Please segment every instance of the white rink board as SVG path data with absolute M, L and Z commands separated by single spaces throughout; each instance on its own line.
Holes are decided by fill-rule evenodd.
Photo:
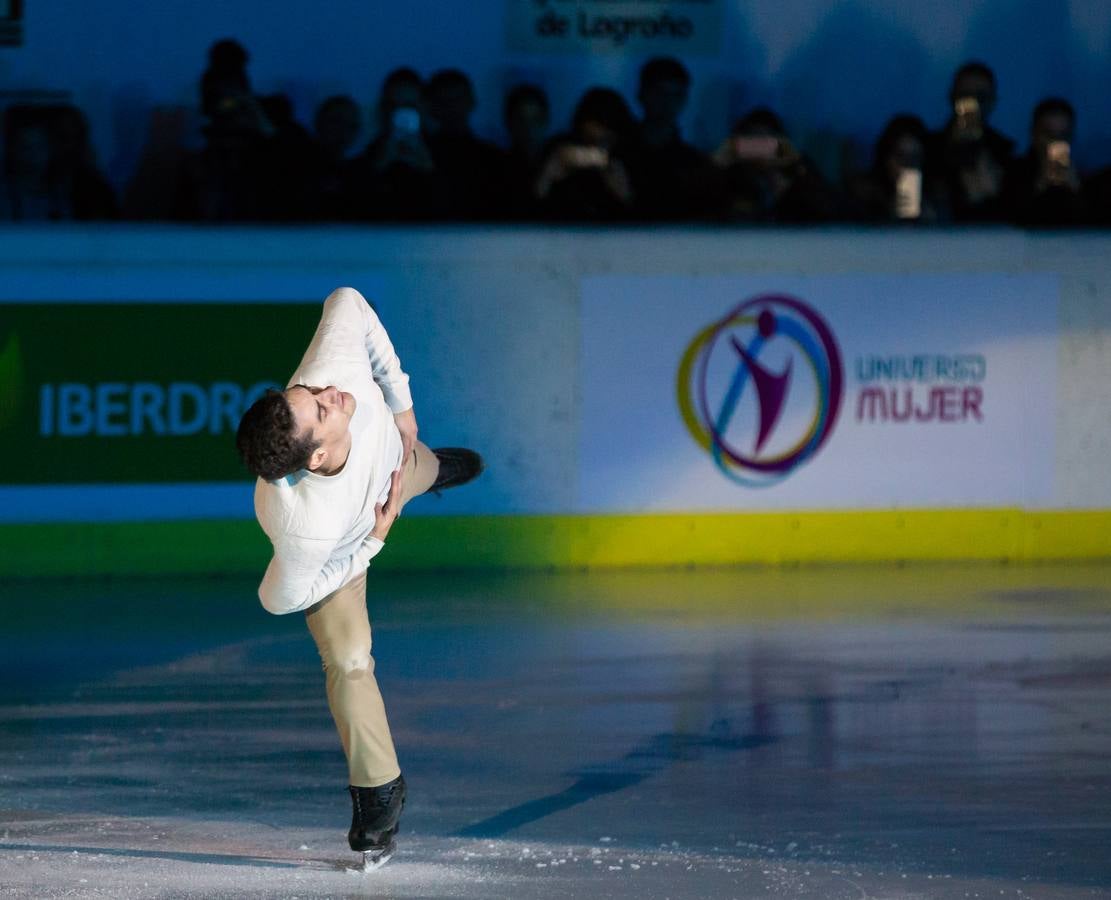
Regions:
M 1059 286 L 1056 275 L 1033 274 L 851 275 L 731 277 L 593 276 L 582 280 L 582 393 L 578 509 L 605 512 L 853 508 L 1047 506 L 1053 501 Z M 695 336 L 745 300 L 763 295 L 788 295 L 801 301 L 827 322 L 841 359 L 844 389 L 826 440 L 793 470 L 769 475 L 726 464 L 731 478 L 695 440 L 680 413 L 676 382 L 681 359 Z M 720 440 L 744 458 L 761 462 L 797 447 L 820 414 L 822 392 L 799 343 L 777 333 L 765 342 L 756 361 L 774 374 L 790 370 L 781 411 L 758 453 L 756 447 L 760 407 L 751 377 L 741 390 Z M 709 351 L 704 391 L 699 391 L 696 364 L 692 369 L 694 409 L 704 394 L 711 417 L 719 413 L 736 370 L 747 366 L 725 342 L 732 335 L 743 344 L 757 337 L 754 324 L 734 324 Z M 750 311 L 783 307 L 761 303 Z
M 6 227 L 0 247 L 0 300 L 6 303 L 194 301 L 200 303 L 261 300 L 317 303 L 338 284 L 352 284 L 375 302 L 412 379 L 422 437 L 436 445 L 479 447 L 489 463 L 480 485 L 420 502 L 413 515 L 537 515 L 674 510 L 861 508 L 936 505 L 1111 509 L 1111 397 L 1106 388 L 1111 366 L 1111 237 L 1102 233 L 1033 234 L 997 229 L 907 231 L 850 229 L 764 230 L 469 228 L 324 229 L 93 227 L 59 225 L 48 229 Z M 771 488 L 741 488 L 723 476 L 678 421 L 674 380 L 679 357 L 690 338 L 751 291 L 793 292 L 828 317 L 846 365 L 847 390 L 835 429 L 815 457 Z M 957 423 L 873 425 L 852 437 L 854 353 L 956 353 L 990 327 L 997 336 L 986 353 L 984 445 L 967 440 L 970 430 Z M 46 484 L 0 488 L 0 522 L 89 521 L 160 519 L 251 518 L 249 482 L 207 485 Z M 790 437 L 790 402 L 768 446 Z M 860 343 L 886 321 L 887 343 Z M 890 318 L 898 309 L 906 331 L 895 331 Z M 944 480 L 923 481 L 922 472 L 944 472 Z M 802 366 L 790 387 L 805 389 Z M 787 361 L 768 356 L 772 372 Z M 853 485 L 836 481 L 847 471 Z

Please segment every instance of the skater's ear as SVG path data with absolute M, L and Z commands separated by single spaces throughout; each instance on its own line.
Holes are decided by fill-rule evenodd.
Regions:
M 328 455 L 326 449 L 322 446 L 318 446 L 310 455 L 307 467 L 310 471 L 315 471 L 321 468 L 327 461 Z

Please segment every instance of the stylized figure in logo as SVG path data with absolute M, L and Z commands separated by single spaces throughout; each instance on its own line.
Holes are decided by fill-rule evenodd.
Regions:
M 677 380 L 678 403 L 685 423 L 695 440 L 708 451 L 721 471 L 734 482 L 755 488 L 776 483 L 814 455 L 830 435 L 838 414 L 843 390 L 843 372 L 839 348 L 828 325 L 813 309 L 795 298 L 784 295 L 762 295 L 746 300 L 695 336 L 682 357 Z M 760 361 L 761 352 L 773 342 L 784 339 L 793 342 L 809 365 L 816 382 L 816 409 L 800 440 L 784 452 L 768 456 L 762 453 L 783 417 L 792 382 L 794 358 L 789 357 L 782 371 L 774 371 Z M 758 413 L 755 439 L 751 453 L 745 453 L 725 439 L 735 412 L 750 381 L 754 390 Z M 717 403 L 711 401 L 710 379 L 711 359 L 718 361 L 714 372 L 721 373 L 720 353 L 727 351 L 735 362 L 729 382 Z

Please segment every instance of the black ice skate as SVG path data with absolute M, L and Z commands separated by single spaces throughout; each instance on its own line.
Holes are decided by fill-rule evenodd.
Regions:
M 480 455 L 471 449 L 446 447 L 432 449 L 440 464 L 438 476 L 429 491 L 439 494 L 440 491 L 467 483 L 477 477 L 484 469 L 484 464 Z
M 364 869 L 371 870 L 384 865 L 393 854 L 396 848 L 395 838 L 399 828 L 399 819 L 405 802 L 406 788 L 404 777 L 399 775 L 397 779 L 377 787 L 363 787 L 349 786 L 353 805 L 353 816 L 349 836 L 349 844 L 352 850 L 364 852 Z

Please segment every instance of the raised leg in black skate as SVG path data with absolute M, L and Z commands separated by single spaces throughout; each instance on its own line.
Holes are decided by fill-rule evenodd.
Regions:
M 352 850 L 364 853 L 364 869 L 369 871 L 384 865 L 393 854 L 396 848 L 395 838 L 398 831 L 400 816 L 405 803 L 406 787 L 404 777 L 399 775 L 397 779 L 377 787 L 365 787 L 349 786 L 353 807 L 352 823 L 349 833 L 349 844 Z
M 435 481 L 429 489 L 433 493 L 439 494 L 442 490 L 459 486 L 476 478 L 484 469 L 484 463 L 481 456 L 475 451 L 465 448 L 444 447 L 446 448 L 436 448 L 432 451 L 439 461 L 439 472 Z

